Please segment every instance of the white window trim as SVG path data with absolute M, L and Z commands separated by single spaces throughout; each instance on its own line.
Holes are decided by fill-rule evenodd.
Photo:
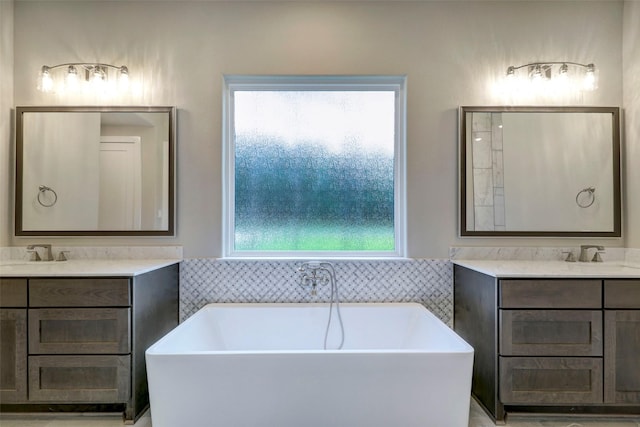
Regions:
M 223 80 L 222 168 L 223 200 L 222 224 L 223 258 L 277 258 L 295 259 L 302 258 L 347 259 L 406 258 L 406 76 L 281 76 L 224 75 Z M 235 251 L 234 246 L 234 237 L 235 169 L 235 150 L 232 132 L 234 91 L 266 90 L 274 90 L 390 90 L 396 93 L 395 141 L 394 156 L 394 217 L 395 251 L 270 251 L 266 252 L 250 251 Z

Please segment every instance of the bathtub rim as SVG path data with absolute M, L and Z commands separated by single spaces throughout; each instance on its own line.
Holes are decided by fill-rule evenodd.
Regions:
M 457 343 L 462 348 L 458 349 L 437 350 L 415 349 L 313 349 L 243 350 L 217 350 L 163 351 L 159 352 L 155 349 L 165 342 L 170 340 L 172 336 L 180 332 L 181 327 L 197 320 L 205 311 L 220 308 L 255 308 L 259 307 L 270 308 L 320 307 L 329 309 L 330 302 L 289 302 L 249 303 L 224 303 L 216 302 L 206 304 L 190 317 L 186 319 L 149 347 L 144 353 L 148 356 L 156 357 L 169 356 L 200 356 L 205 355 L 220 356 L 243 355 L 247 356 L 313 354 L 323 355 L 358 354 L 425 354 L 434 355 L 438 354 L 453 355 L 474 354 L 474 348 L 469 344 L 452 329 L 422 304 L 415 302 L 350 302 L 340 303 L 340 307 L 369 307 L 373 308 L 380 307 L 398 307 L 418 309 L 422 314 L 437 322 Z

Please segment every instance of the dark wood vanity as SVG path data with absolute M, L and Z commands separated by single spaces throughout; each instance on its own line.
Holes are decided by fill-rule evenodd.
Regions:
M 475 358 L 472 389 L 473 396 L 496 421 L 503 421 L 507 412 L 527 412 L 640 414 L 640 278 L 596 277 L 512 277 L 488 274 L 460 265 L 454 265 L 454 330 L 475 348 Z
M 178 289 L 179 271 L 178 262 L 131 276 L 108 276 L 0 277 L 0 326 L 2 344 L 0 358 L 0 409 L 4 412 L 70 411 L 75 412 L 100 411 L 123 411 L 125 420 L 133 423 L 145 410 L 149 403 L 145 361 L 145 352 L 148 347 L 178 324 Z

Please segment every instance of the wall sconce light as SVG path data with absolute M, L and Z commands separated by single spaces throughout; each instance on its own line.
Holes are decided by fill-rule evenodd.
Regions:
M 538 62 L 526 64 L 518 66 L 509 66 L 506 73 L 507 81 L 513 84 L 517 78 L 521 86 L 522 85 L 529 83 L 535 86 L 539 86 L 550 83 L 561 85 L 565 87 L 571 85 L 578 90 L 591 91 L 597 89 L 597 71 L 593 63 L 587 64 L 566 61 L 564 62 Z M 522 78 L 523 72 L 526 72 L 526 78 Z
M 39 91 L 48 93 L 53 92 L 72 92 L 83 91 L 101 93 L 116 91 L 126 91 L 129 86 L 129 69 L 125 66 L 116 66 L 108 64 L 98 63 L 65 63 L 52 66 L 42 65 L 37 87 Z

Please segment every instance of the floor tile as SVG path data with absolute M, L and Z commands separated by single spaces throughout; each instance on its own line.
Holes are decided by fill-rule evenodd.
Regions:
M 507 416 L 507 423 L 502 425 L 506 427 L 640 427 L 640 416 L 631 418 L 627 417 L 611 417 L 605 418 L 597 417 L 574 417 L 552 416 L 531 416 L 518 414 L 516 415 Z M 496 426 L 481 408 L 476 401 L 472 399 L 471 403 L 469 427 L 494 427 Z
M 120 415 L 63 414 L 50 415 L 30 414 L 24 415 L 2 414 L 0 418 L 0 427 L 121 427 L 125 425 Z M 506 427 L 640 427 L 640 416 L 632 418 L 581 418 L 554 416 L 535 416 L 515 415 L 507 418 Z M 497 427 L 476 402 L 472 399 L 470 408 L 469 427 Z M 152 427 L 150 413 L 146 412 L 135 424 L 134 427 Z M 199 427 L 197 426 L 178 426 L 182 427 Z

